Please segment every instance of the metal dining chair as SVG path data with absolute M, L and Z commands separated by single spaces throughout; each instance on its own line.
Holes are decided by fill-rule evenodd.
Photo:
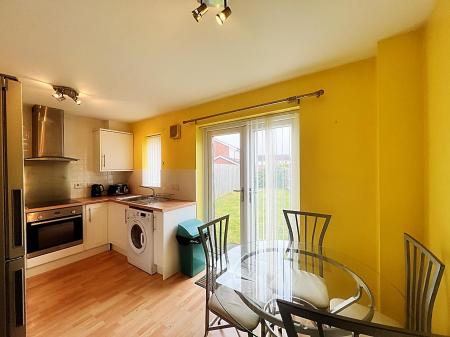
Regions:
M 406 279 L 406 327 L 411 330 L 427 333 L 431 333 L 432 317 L 433 309 L 435 300 L 443 274 L 445 266 L 436 256 L 417 240 L 405 233 L 404 236 Z M 353 304 L 340 312 L 341 315 L 356 318 L 360 318 L 362 314 L 368 310 L 361 304 Z M 391 318 L 376 311 L 372 321 L 377 323 L 401 326 Z M 343 300 L 340 299 L 332 299 L 330 303 L 331 310 Z
M 328 336 L 358 336 L 362 335 L 376 337 L 422 337 L 431 335 L 414 331 L 406 330 L 400 328 L 363 321 L 333 314 L 323 311 L 281 300 L 277 300 L 278 305 L 286 332 L 288 337 L 297 337 L 300 335 L 307 335 L 323 337 Z M 310 328 L 296 327 L 297 320 L 309 321 L 312 323 Z
M 406 233 L 404 235 L 406 278 L 406 288 L 407 308 L 406 316 L 407 327 L 412 330 L 423 332 L 431 332 L 432 316 L 434 304 L 435 300 L 443 274 L 445 266 L 436 256 L 418 241 Z
M 322 259 L 315 258 L 306 252 L 312 252 L 317 253 L 320 257 L 323 253 L 323 243 L 326 232 L 331 219 L 331 215 L 293 210 L 283 210 L 284 215 L 288 229 L 289 237 L 290 241 L 297 244 L 305 254 L 301 254 L 299 257 L 300 268 L 293 270 L 293 276 L 295 288 L 293 291 L 294 296 L 307 302 L 317 308 L 328 308 L 330 302 L 326 285 L 323 279 L 323 263 Z
M 228 328 L 235 328 L 240 331 L 247 332 L 249 336 L 254 336 L 250 332 L 256 329 L 260 322 L 259 316 L 250 309 L 241 299 L 234 290 L 222 285 L 217 285 L 216 278 L 226 271 L 228 263 L 227 246 L 227 241 L 229 218 L 229 214 L 211 221 L 197 228 L 199 232 L 206 259 L 206 296 L 205 319 L 205 336 L 207 336 L 209 331 Z M 210 323 L 210 312 L 216 316 L 214 320 Z M 223 320 L 228 324 L 221 324 Z
M 310 250 L 322 254 L 323 247 L 323 243 L 327 229 L 331 219 L 331 215 L 318 213 L 290 210 L 283 210 L 286 223 L 288 227 L 289 239 L 292 242 L 299 242 L 304 250 Z M 320 276 L 323 276 L 323 266 L 320 264 L 319 269 Z

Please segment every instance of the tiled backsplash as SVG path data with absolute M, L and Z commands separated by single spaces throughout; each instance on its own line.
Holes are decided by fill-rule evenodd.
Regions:
M 95 183 L 102 184 L 107 188 L 108 185 L 116 183 L 127 183 L 131 174 L 130 172 L 102 172 L 95 166 L 94 139 L 94 130 L 101 128 L 109 128 L 112 124 L 116 130 L 129 131 L 130 129 L 129 125 L 124 123 L 107 121 L 84 117 L 71 114 L 65 111 L 65 147 L 64 152 L 65 156 L 78 158 L 78 161 L 64 164 L 56 164 L 48 162 L 44 162 L 37 165 L 25 165 L 26 176 L 25 195 L 27 202 L 27 195 L 33 199 L 42 195 L 48 197 L 68 195 L 72 198 L 84 197 L 90 195 L 90 186 Z M 26 157 L 30 155 L 31 147 L 31 105 L 24 105 L 24 149 Z M 38 188 L 57 189 L 51 193 L 47 192 L 40 192 Z M 75 184 L 79 184 L 81 188 L 74 188 Z M 47 184 L 40 184 L 45 181 Z
M 165 193 L 169 194 L 174 198 L 182 200 L 192 201 L 196 201 L 196 171 L 188 169 L 163 169 L 161 172 L 161 188 L 155 188 L 157 193 Z M 129 181 L 131 190 L 132 193 L 139 194 L 148 194 L 152 191 L 148 189 L 140 187 L 142 179 L 142 170 L 135 170 L 131 176 Z

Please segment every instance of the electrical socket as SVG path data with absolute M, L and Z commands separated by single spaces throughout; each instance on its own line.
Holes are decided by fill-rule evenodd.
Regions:
M 83 189 L 85 184 L 81 183 L 74 183 L 73 188 L 76 189 Z

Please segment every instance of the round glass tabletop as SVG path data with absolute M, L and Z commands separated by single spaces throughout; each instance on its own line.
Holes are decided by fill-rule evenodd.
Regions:
M 276 299 L 282 299 L 296 303 L 300 303 L 349 317 L 399 327 L 405 327 L 405 298 L 401 291 L 384 280 L 371 266 L 367 266 L 353 258 L 341 253 L 325 248 L 306 246 L 300 243 L 294 243 L 287 241 L 258 241 L 229 248 L 227 268 L 217 275 L 216 282 L 218 287 L 225 286 L 235 291 L 243 302 L 268 323 L 268 328 L 284 327 L 276 303 Z M 230 305 L 230 298 L 218 296 L 218 300 L 224 310 L 237 322 L 244 320 L 234 306 Z M 387 303 L 380 302 L 382 298 L 388 298 Z M 308 327 L 300 325 L 302 332 Z

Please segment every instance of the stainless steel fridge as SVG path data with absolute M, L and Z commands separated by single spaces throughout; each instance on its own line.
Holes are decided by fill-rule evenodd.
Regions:
M 1 93 L 0 98 L 0 202 L 1 206 L 0 229 L 0 337 L 26 337 L 25 272 L 25 241 L 23 179 L 23 164 L 22 113 L 22 90 L 21 83 L 14 77 L 0 74 Z

